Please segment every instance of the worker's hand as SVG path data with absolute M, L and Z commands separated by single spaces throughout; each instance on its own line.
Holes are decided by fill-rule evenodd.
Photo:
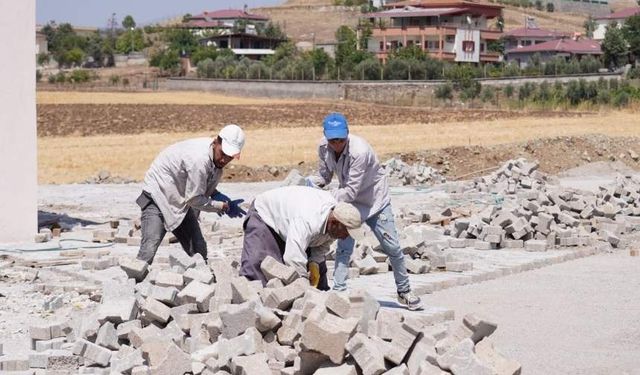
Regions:
M 320 188 L 319 186 L 314 183 L 310 177 L 306 177 L 304 180 L 304 185 L 308 187 L 316 188 Z
M 228 196 L 218 191 L 216 193 L 211 196 L 211 199 L 215 201 L 229 202 L 232 200 Z
M 309 262 L 308 265 L 309 275 L 309 279 L 310 285 L 316 288 L 318 287 L 320 279 L 320 271 L 318 263 L 314 262 Z
M 244 202 L 244 199 L 238 199 L 236 200 L 230 201 L 228 204 L 228 210 L 226 211 L 227 215 L 231 218 L 240 218 L 246 215 L 246 211 L 243 210 L 240 206 L 241 203 Z

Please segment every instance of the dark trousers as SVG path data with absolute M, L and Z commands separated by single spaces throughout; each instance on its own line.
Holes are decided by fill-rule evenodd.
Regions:
M 152 263 L 158 248 L 166 234 L 166 230 L 164 226 L 164 219 L 162 213 L 149 194 L 143 191 L 136 201 L 142 210 L 141 223 L 141 228 L 142 236 L 140 249 L 136 258 L 143 260 L 148 263 Z M 180 225 L 172 232 L 176 237 L 184 250 L 190 257 L 197 253 L 201 254 L 204 259 L 207 260 L 207 246 L 199 225 L 196 212 L 191 208 L 189 208 L 185 217 Z
M 280 263 L 284 263 L 283 256 L 285 249 L 285 241 L 271 228 L 263 221 L 253 206 L 252 206 L 248 212 L 243 225 L 244 235 L 242 252 L 241 257 L 240 275 L 245 277 L 250 280 L 260 280 L 264 286 L 267 281 L 260 268 L 261 263 L 267 256 L 271 256 Z M 326 262 L 320 263 L 320 282 L 317 289 L 325 290 L 329 289 L 326 275 L 327 271 Z

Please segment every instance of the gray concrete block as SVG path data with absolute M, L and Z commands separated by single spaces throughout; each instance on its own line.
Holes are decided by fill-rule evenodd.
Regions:
M 169 251 L 169 261 L 170 267 L 178 266 L 187 271 L 190 268 L 195 267 L 196 261 L 186 253 L 183 249 L 179 248 L 171 248 Z
M 243 333 L 249 328 L 255 326 L 257 317 L 255 311 L 256 301 L 250 301 L 237 305 L 232 305 L 230 304 L 221 306 L 218 312 L 222 323 L 222 337 L 229 339 L 238 336 Z
M 171 311 L 169 307 L 162 303 L 152 298 L 147 298 L 142 306 L 143 316 L 147 320 L 165 324 L 169 321 L 171 315 Z
M 264 353 L 260 353 L 247 356 L 240 356 L 234 357 L 231 361 L 230 367 L 233 373 L 233 374 L 240 375 L 267 374 L 271 373 L 271 369 L 267 363 L 267 355 Z
M 466 339 L 461 341 L 458 345 L 437 358 L 438 365 L 443 369 L 448 370 L 455 374 L 465 375 L 492 375 L 493 371 L 490 367 L 482 363 L 477 357 L 474 352 L 474 345 L 472 339 Z
M 214 278 L 213 274 L 207 269 L 189 268 L 183 275 L 184 279 L 187 284 L 195 280 L 201 282 L 205 284 L 210 284 L 213 282 Z
M 169 271 L 160 271 L 156 276 L 155 281 L 155 285 L 165 287 L 174 287 L 178 289 L 182 289 L 184 282 L 183 276 L 181 274 Z
M 205 284 L 199 281 L 193 280 L 183 290 L 178 293 L 178 301 L 182 304 L 191 303 L 195 303 L 199 311 L 204 312 L 208 311 L 209 307 L 209 302 L 215 291 L 215 287 L 213 285 Z
M 348 318 L 349 313 L 350 309 L 350 303 L 347 293 L 332 292 L 328 293 L 325 303 L 326 308 L 331 312 L 338 316 L 342 318 Z
M 301 334 L 302 330 L 302 316 L 300 312 L 294 311 L 293 310 L 282 320 L 282 326 L 278 329 L 277 334 L 277 339 L 280 344 L 285 345 L 292 346 L 294 342 L 298 340 Z
M 119 265 L 125 272 L 129 278 L 133 278 L 137 281 L 142 281 L 148 272 L 148 264 L 141 260 L 127 257 L 123 257 L 119 259 Z
M 490 340 L 485 338 L 475 345 L 475 353 L 478 359 L 484 364 L 492 368 L 495 374 L 502 375 L 520 375 L 522 367 L 517 361 L 505 358 L 505 357 L 495 350 L 493 345 Z
M 245 277 L 239 276 L 241 277 L 234 277 L 231 281 L 230 285 L 232 294 L 232 302 L 235 304 L 243 303 L 249 301 L 255 300 L 259 300 L 260 297 L 255 289 Z
M 324 366 L 319 368 L 313 375 L 357 375 L 357 370 L 355 365 L 345 363 L 339 366 Z
M 116 333 L 118 337 L 119 340 L 123 340 L 128 339 L 129 334 L 133 328 L 141 328 L 141 324 L 140 320 L 132 320 L 125 322 L 121 323 L 117 326 Z
M 296 280 L 292 283 L 284 287 L 275 289 L 265 289 L 264 300 L 264 306 L 271 308 L 276 308 L 282 310 L 287 310 L 297 298 L 303 297 L 305 291 L 309 286 L 309 280 L 301 278 Z
M 327 356 L 333 363 L 338 364 L 342 363 L 345 353 L 345 345 L 349 339 L 350 333 L 338 324 L 334 324 L 333 320 L 327 319 L 316 321 L 311 319 L 307 319 L 303 326 L 301 346 L 304 350 L 312 350 L 318 352 Z
M 386 371 L 386 367 L 384 361 L 384 357 L 374 342 L 365 335 L 361 333 L 356 333 L 347 343 L 346 348 L 361 369 L 364 375 L 379 375 Z
M 175 306 L 177 302 L 178 289 L 174 287 L 165 287 L 154 285 L 150 288 L 150 292 L 147 296 L 166 304 L 170 306 Z
M 128 373 L 132 371 L 136 367 L 144 365 L 144 359 L 142 355 L 142 350 L 137 349 L 129 351 L 122 351 L 117 353 L 112 357 L 111 364 L 111 371 L 118 373 Z
M 100 328 L 98 332 L 96 340 L 96 344 L 111 350 L 117 350 L 120 346 L 118 342 L 118 337 L 116 329 L 113 323 L 109 322 L 105 322 Z
M 452 262 L 446 262 L 446 270 L 452 272 L 460 272 L 471 271 L 473 268 L 473 263 L 471 262 L 467 262 L 456 261 Z
M 108 366 L 112 355 L 111 351 L 107 349 L 85 340 L 78 340 L 74 345 L 73 349 L 73 353 L 101 366 L 105 367 Z
M 267 280 L 275 279 L 279 279 L 286 285 L 291 283 L 300 276 L 298 274 L 294 268 L 279 262 L 275 259 L 273 257 L 267 256 L 262 262 L 260 266 L 263 273 Z
M 477 343 L 484 338 L 492 334 L 497 328 L 497 324 L 491 321 L 486 318 L 482 317 L 477 314 L 468 314 L 463 317 L 463 324 L 473 332 L 471 338 L 474 343 Z

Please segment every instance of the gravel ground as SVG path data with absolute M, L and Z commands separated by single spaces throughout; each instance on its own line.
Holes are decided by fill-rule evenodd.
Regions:
M 640 257 L 630 257 L 627 250 L 612 254 L 598 255 L 473 285 L 444 290 L 424 297 L 425 303 L 453 309 L 458 319 L 471 312 L 482 313 L 499 323 L 499 328 L 493 336 L 497 345 L 508 357 L 520 361 L 523 366 L 523 374 L 640 374 Z

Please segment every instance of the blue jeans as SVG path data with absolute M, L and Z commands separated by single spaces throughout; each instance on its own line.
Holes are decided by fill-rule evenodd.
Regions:
M 379 212 L 365 221 L 365 222 L 371 229 L 381 245 L 382 250 L 389 258 L 393 272 L 398 293 L 402 293 L 410 291 L 409 277 L 406 268 L 404 257 L 399 242 L 392 209 L 390 203 Z M 334 275 L 334 290 L 347 290 L 346 280 L 348 279 L 348 269 L 355 242 L 350 236 L 343 240 L 338 240 L 336 255 Z

